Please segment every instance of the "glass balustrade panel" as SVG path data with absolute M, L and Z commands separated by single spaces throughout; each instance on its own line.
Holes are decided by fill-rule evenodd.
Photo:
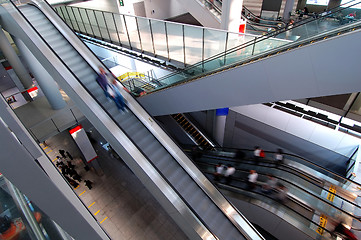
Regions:
M 86 9 L 87 16 L 90 23 L 91 28 L 94 35 L 94 37 L 99 38 L 101 39 L 102 37 L 100 29 L 98 24 L 96 18 L 95 12 L 92 10 Z
M 207 59 L 215 55 L 225 52 L 227 47 L 226 42 L 227 44 L 227 32 L 210 29 L 204 29 L 204 46 L 205 44 L 204 53 L 204 59 Z
M 104 17 L 103 12 L 98 11 L 94 11 L 95 18 L 98 26 L 98 28 L 100 32 L 101 37 L 103 40 L 110 41 L 110 38 L 106 23 Z
M 126 26 L 125 25 L 125 21 L 123 15 L 115 14 L 113 14 L 115 24 L 116 28 L 117 35 L 119 36 L 120 42 L 121 45 L 130 48 L 129 40 Z
M 140 41 L 136 18 L 132 16 L 128 16 L 124 15 L 124 25 L 126 29 L 128 34 L 131 47 L 134 49 L 142 50 L 142 46 Z
M 184 25 L 184 31 L 185 53 L 185 61 L 186 65 L 192 65 L 198 62 L 202 61 L 203 55 L 203 29 L 190 26 Z M 209 48 L 208 43 L 204 42 L 204 48 Z
M 77 26 L 79 29 L 79 33 L 86 34 L 86 28 L 81 15 L 80 10 L 79 8 L 73 8 L 73 12 L 76 23 L 77 21 Z
M 160 56 L 168 59 L 168 45 L 166 33 L 166 27 L 165 22 L 161 21 L 151 20 L 150 19 L 153 36 L 154 41 L 155 53 L 158 56 Z
M 78 8 L 79 10 L 79 14 L 82 20 L 83 25 L 85 29 L 85 34 L 91 36 L 93 36 L 94 35 L 91 22 L 90 21 L 88 17 L 86 9 Z
M 150 21 L 150 20 L 143 18 L 136 18 L 138 26 L 140 37 L 141 42 L 142 46 L 142 50 L 150 54 L 154 54 L 154 47 L 153 49 L 154 44 L 151 30 Z
M 183 28 L 181 24 L 170 23 L 168 22 L 167 21 L 166 25 L 168 36 L 168 42 L 170 59 L 177 62 L 182 66 L 184 66 L 184 49 Z M 174 82 L 174 80 L 170 80 L 170 82 Z
M 109 36 L 110 41 L 114 43 L 120 43 L 118 34 L 115 23 L 115 20 L 113 16 L 113 13 L 105 12 L 104 11 L 103 17 L 104 15 L 104 20 L 106 28 L 107 28 L 107 32 Z

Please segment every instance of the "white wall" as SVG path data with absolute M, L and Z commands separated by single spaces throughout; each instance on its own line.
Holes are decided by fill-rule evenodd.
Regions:
M 183 14 L 187 12 L 183 6 L 178 1 L 174 0 L 168 0 L 166 1 L 162 0 L 144 0 L 145 3 L 146 15 L 149 18 L 161 19 L 162 20 L 177 16 Z
M 356 147 L 361 143 L 361 139 L 352 136 L 330 128 L 324 126 L 278 110 L 261 104 L 256 105 L 250 105 L 231 108 L 231 110 L 256 120 L 273 127 L 320 146 L 338 153 L 345 156 L 349 156 Z

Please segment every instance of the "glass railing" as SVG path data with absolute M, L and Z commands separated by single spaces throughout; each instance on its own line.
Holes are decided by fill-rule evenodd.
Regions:
M 361 23 L 356 19 L 347 23 L 337 20 L 333 16 L 337 15 L 346 16 L 350 10 L 348 8 L 344 9 L 338 9 L 334 12 L 330 12 L 325 16 L 316 19 L 310 18 L 297 25 L 292 28 L 281 31 L 277 33 L 264 36 L 257 37 L 250 41 L 246 40 L 240 46 L 230 49 L 226 52 L 212 57 L 206 60 L 185 68 L 185 70 L 157 79 L 161 82 L 167 84 L 173 84 L 182 82 L 204 76 L 204 75 L 223 70 L 229 67 L 233 67 L 239 65 L 278 53 L 282 51 L 286 51 L 299 46 L 312 43 L 334 35 L 338 35 L 344 32 L 360 27 Z M 287 38 L 291 41 L 286 41 Z
M 268 166 L 245 166 L 245 162 L 237 164 L 217 158 L 209 158 L 205 156 L 195 162 L 213 181 L 212 173 L 214 172 L 215 166 L 219 163 L 226 164 L 231 164 L 236 167 L 237 171 L 233 176 L 230 186 L 232 188 L 236 187 L 242 189 L 242 195 L 245 195 L 244 190 L 247 190 L 247 185 L 244 180 L 247 179 L 250 169 L 256 170 L 258 174 L 257 183 L 258 181 L 258 186 L 252 190 L 254 195 L 258 195 L 258 199 L 264 203 L 270 201 L 274 201 L 277 192 L 265 193 L 262 189 L 262 185 L 266 183 L 268 174 L 272 174 L 277 179 L 277 183 L 281 184 L 287 188 L 288 201 L 284 203 L 289 209 L 287 210 L 298 214 L 302 217 L 297 221 L 297 224 L 303 223 L 304 224 L 309 225 L 314 217 L 321 214 L 333 219 L 344 219 L 351 223 L 352 220 L 359 221 L 358 217 L 353 215 L 354 210 L 359 207 L 350 204 L 347 206 L 345 202 L 339 204 L 335 204 L 336 200 L 332 202 L 318 195 L 311 192 L 306 188 L 303 187 L 295 176 L 287 176 L 287 172 L 279 170 L 278 173 L 274 171 Z M 225 182 L 221 180 L 222 186 Z M 245 192 L 249 195 L 249 190 Z M 315 225 L 314 232 L 317 228 Z
M 62 239 L 74 239 L 64 231 L 53 221 L 24 195 L 10 182 L 0 173 L 0 239 L 13 239 L 22 240 L 37 239 L 41 240 Z
M 168 86 L 219 71 L 229 67 L 238 65 L 307 44 L 331 36 L 340 34 L 360 26 L 358 19 L 349 19 L 348 15 L 352 6 L 358 4 L 360 0 L 349 3 L 347 8 L 339 7 L 331 10 L 320 18 L 308 18 L 296 24 L 291 28 L 280 31 L 263 36 L 248 34 L 233 33 L 220 30 L 212 29 L 138 17 L 75 7 L 63 6 L 54 8 L 58 13 L 71 28 L 78 33 L 102 40 L 109 43 L 154 56 L 164 60 L 164 65 L 172 66 L 182 70 L 159 79 L 160 86 L 153 90 L 143 90 L 148 93 L 168 87 Z
M 215 55 L 226 51 L 247 42 L 256 40 L 257 35 L 235 33 L 214 29 L 175 23 L 158 20 L 132 16 L 68 6 L 55 7 L 56 11 L 71 28 L 78 33 L 102 40 L 116 45 L 140 52 L 155 56 L 160 59 L 164 59 L 168 64 L 183 68 L 185 66 L 200 62 Z M 273 39 L 275 45 L 284 45 L 290 41 L 282 39 Z

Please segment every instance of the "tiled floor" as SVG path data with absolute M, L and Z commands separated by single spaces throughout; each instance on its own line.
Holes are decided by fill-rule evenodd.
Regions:
M 185 235 L 150 193 L 142 184 L 126 165 L 119 159 L 100 146 L 106 142 L 87 121 L 81 123 L 87 131 L 92 131 L 91 134 L 94 140 L 93 144 L 99 157 L 97 161 L 104 173 L 100 176 L 94 171 L 85 172 L 84 164 L 80 159 L 80 153 L 69 133 L 65 131 L 53 137 L 46 141 L 48 147 L 44 150 L 52 161 L 59 155 L 58 149 L 64 149 L 73 155 L 77 172 L 81 175 L 83 179 L 89 179 L 94 183 L 92 189 L 90 190 L 84 186 L 84 181 L 81 182 L 79 187 L 75 189 L 76 193 L 112 239 L 125 239 L 130 240 L 145 239 L 149 240 L 156 239 L 188 239 Z

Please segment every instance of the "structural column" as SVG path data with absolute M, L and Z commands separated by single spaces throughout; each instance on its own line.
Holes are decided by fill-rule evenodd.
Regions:
M 226 30 L 233 32 L 239 32 L 239 26 L 241 22 L 243 4 L 243 0 L 224 0 L 222 3 L 222 10 L 221 25 L 221 29 Z
M 19 91 L 24 92 L 25 89 L 31 88 L 33 83 L 31 78 L 28 72 L 20 60 L 12 46 L 5 35 L 5 34 L 1 28 L 0 30 L 0 48 L 4 55 L 5 56 L 15 72 L 19 79 L 12 79 L 19 90 Z M 32 100 L 28 93 L 26 92 L 25 91 L 24 98 L 29 101 L 31 101 Z
M 287 21 L 290 19 L 290 16 L 292 12 L 294 5 L 295 0 L 286 0 L 286 1 L 283 14 L 283 19 Z
M 31 52 L 21 40 L 14 37 L 13 38 L 23 58 L 29 67 L 35 78 L 37 82 L 44 94 L 52 108 L 55 110 L 61 109 L 66 106 L 66 103 L 62 97 L 57 84 L 52 77 L 35 57 Z

